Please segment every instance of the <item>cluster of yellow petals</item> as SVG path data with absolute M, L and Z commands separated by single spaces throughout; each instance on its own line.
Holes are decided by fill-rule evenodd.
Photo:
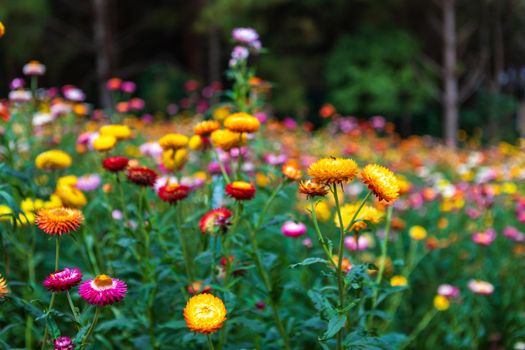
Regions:
M 189 299 L 184 310 L 184 318 L 188 328 L 192 331 L 205 334 L 213 333 L 222 328 L 223 324 L 226 319 L 227 310 L 222 300 L 210 294 L 204 293 L 193 296 Z
M 164 136 L 158 141 L 160 146 L 165 150 L 166 150 L 170 149 L 175 150 L 186 147 L 189 141 L 188 137 L 184 135 L 176 133 L 171 133 Z
M 255 117 L 247 113 L 243 112 L 240 112 L 229 115 L 224 122 L 225 128 L 233 132 L 242 133 L 253 133 L 259 130 L 260 125 L 260 121 Z
M 348 229 L 351 231 L 359 231 L 367 228 L 367 222 L 375 224 L 379 223 L 383 217 L 383 213 L 374 207 L 368 205 L 364 205 L 359 212 L 355 218 L 356 222 Z M 353 204 L 346 204 L 341 207 L 341 213 L 343 224 L 345 229 L 349 226 L 355 214 L 359 209 L 360 203 L 355 203 Z M 340 227 L 339 219 L 338 216 L 335 216 L 334 221 L 337 227 Z
M 396 200 L 399 196 L 400 189 L 399 187 L 398 180 L 392 171 L 384 167 L 377 164 L 369 164 L 361 171 L 362 181 L 369 186 L 368 187 L 379 199 L 390 203 Z
M 221 149 L 225 151 L 229 151 L 233 148 L 238 147 L 242 145 L 246 139 L 245 135 L 237 132 L 233 132 L 227 129 L 221 129 L 214 131 L 211 135 L 211 141 L 214 146 Z
M 304 180 L 306 181 L 301 181 L 299 184 L 299 192 L 307 195 L 307 199 L 308 198 L 319 196 L 321 197 L 326 195 L 328 192 L 328 188 L 323 184 L 321 184 L 311 180 Z
M 213 120 L 209 120 L 207 121 L 203 121 L 194 126 L 194 132 L 196 135 L 203 136 L 207 136 L 209 135 L 220 128 L 220 125 L 218 121 Z
M 131 136 L 131 131 L 129 127 L 125 125 L 115 124 L 111 124 L 113 125 L 105 125 L 101 127 L 99 131 L 100 135 L 105 136 L 111 136 L 115 138 L 120 141 L 121 140 L 125 140 L 130 138 Z
M 2 298 L 6 296 L 9 292 L 7 283 L 5 279 L 0 275 L 0 298 Z
M 189 159 L 189 153 L 187 149 L 183 148 L 175 150 L 173 149 L 168 149 L 163 152 L 162 157 L 162 161 L 164 166 L 169 170 L 178 170 L 182 168 L 186 164 Z
M 335 158 L 323 158 L 312 164 L 308 169 L 307 174 L 316 182 L 326 185 L 346 183 L 354 179 L 358 171 L 358 167 L 355 161 L 351 159 Z
M 117 142 L 117 138 L 113 136 L 100 134 L 93 142 L 93 148 L 96 150 L 100 152 L 106 152 L 114 148 Z
M 39 154 L 35 159 L 35 166 L 39 169 L 53 170 L 54 169 L 63 169 L 69 167 L 72 163 L 72 159 L 70 155 L 63 151 L 59 150 L 50 150 Z

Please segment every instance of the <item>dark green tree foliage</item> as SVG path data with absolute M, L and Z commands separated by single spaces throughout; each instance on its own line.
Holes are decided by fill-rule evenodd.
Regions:
M 437 91 L 437 82 L 421 62 L 421 50 L 418 42 L 410 33 L 400 30 L 382 30 L 365 27 L 360 30 L 354 35 L 346 35 L 341 37 L 328 57 L 326 68 L 326 77 L 329 90 L 329 101 L 333 103 L 341 113 L 362 113 L 368 115 L 379 113 L 400 116 L 409 116 L 423 111 Z

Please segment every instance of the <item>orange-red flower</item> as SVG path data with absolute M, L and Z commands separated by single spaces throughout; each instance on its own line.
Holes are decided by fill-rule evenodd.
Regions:
M 9 292 L 7 283 L 4 278 L 0 276 L 0 298 L 2 298 L 6 296 Z
M 35 221 L 38 227 L 47 234 L 52 235 L 61 235 L 70 233 L 77 230 L 84 220 L 83 214 L 77 209 L 59 207 L 57 208 L 49 208 L 38 211 Z
M 132 182 L 140 186 L 151 187 L 155 182 L 157 178 L 157 173 L 154 171 L 146 167 L 132 167 L 127 169 L 127 178 Z
M 203 136 L 208 136 L 213 132 L 219 129 L 220 125 L 218 121 L 213 120 L 209 120 L 207 121 L 203 121 L 194 126 L 194 132 L 196 135 Z
M 307 198 L 310 198 L 318 196 L 322 197 L 326 195 L 328 193 L 328 189 L 325 184 L 321 184 L 311 180 L 307 180 L 305 181 L 301 181 L 299 184 L 299 192 L 307 195 Z
M 230 224 L 229 220 L 232 215 L 232 213 L 229 209 L 225 208 L 217 208 L 209 211 L 200 218 L 199 225 L 200 230 L 203 234 L 208 233 L 212 234 L 217 230 L 221 232 L 225 232 L 229 224 Z
M 187 197 L 191 189 L 187 186 L 174 183 L 169 185 L 169 183 L 159 188 L 158 196 L 164 201 L 173 204 Z
M 225 191 L 229 196 L 237 200 L 247 200 L 251 199 L 255 196 L 256 190 L 254 186 L 250 183 L 242 181 L 235 181 L 230 183 L 226 186 Z
M 293 181 L 297 181 L 301 178 L 302 174 L 301 170 L 291 164 L 285 163 L 282 167 L 282 172 L 285 177 Z

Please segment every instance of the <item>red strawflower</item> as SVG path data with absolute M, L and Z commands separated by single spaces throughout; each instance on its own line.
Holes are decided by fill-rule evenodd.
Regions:
M 235 181 L 226 185 L 225 192 L 231 197 L 237 200 L 247 200 L 251 199 L 255 196 L 256 190 L 253 184 L 247 182 L 241 181 Z
M 129 159 L 125 157 L 121 156 L 117 156 L 113 157 L 109 157 L 103 160 L 103 167 L 107 170 L 113 172 L 118 172 L 124 170 L 128 165 Z
M 172 184 L 169 183 L 159 188 L 158 195 L 163 201 L 173 204 L 185 198 L 189 195 L 190 189 L 188 186 L 177 184 L 176 183 Z
M 222 233 L 226 231 L 228 226 L 230 223 L 229 219 L 232 215 L 232 213 L 229 209 L 225 208 L 217 208 L 209 211 L 202 216 L 199 223 L 199 228 L 203 234 L 208 233 L 212 234 L 217 230 Z
M 127 178 L 132 182 L 140 186 L 151 187 L 155 182 L 157 178 L 157 173 L 154 171 L 146 167 L 132 167 L 127 170 Z

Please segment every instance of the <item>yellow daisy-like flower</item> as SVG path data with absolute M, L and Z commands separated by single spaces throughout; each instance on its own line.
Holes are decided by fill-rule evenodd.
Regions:
M 78 180 L 76 176 L 72 175 L 61 176 L 57 181 L 57 186 L 64 185 L 71 186 L 75 186 Z
M 396 275 L 392 277 L 390 281 L 390 285 L 394 287 L 402 286 L 406 286 L 408 283 L 407 279 L 404 276 Z
M 4 24 L 0 21 L 0 38 L 4 36 L 5 34 L 5 28 Z
M 161 147 L 165 150 L 166 150 L 170 149 L 175 150 L 186 147 L 186 144 L 187 146 L 189 140 L 187 136 L 180 134 L 175 133 L 171 133 L 164 136 L 158 141 Z
M 416 226 L 412 226 L 409 231 L 409 234 L 412 239 L 417 240 L 422 240 L 426 238 L 427 236 L 427 232 L 425 228 L 421 226 L 417 225 Z
M 100 135 L 108 136 L 112 136 L 118 140 L 122 140 L 129 139 L 131 136 L 131 131 L 129 127 L 125 125 L 115 124 L 113 125 L 105 125 L 101 127 L 99 131 Z
M 240 133 L 234 132 L 227 129 L 221 129 L 214 131 L 211 135 L 211 141 L 214 146 L 223 150 L 228 151 L 243 144 L 245 139 L 245 135 L 241 135 Z
M 38 155 L 35 160 L 35 166 L 39 169 L 45 169 L 49 170 L 56 169 L 63 169 L 68 167 L 72 165 L 72 160 L 71 156 L 64 152 L 60 150 L 49 150 Z
M 1 274 L 0 275 L 0 298 L 2 298 L 6 296 L 9 292 L 7 283 L 5 279 L 3 278 Z
M 203 121 L 194 126 L 194 132 L 196 135 L 203 136 L 207 136 L 209 135 L 220 128 L 220 125 L 218 121 L 212 120 L 208 120 L 210 121 Z
M 230 107 L 228 106 L 220 106 L 222 107 L 215 108 L 213 112 L 212 113 L 213 118 L 216 120 L 221 121 L 227 118 L 230 113 Z
M 439 311 L 444 311 L 450 308 L 450 302 L 445 296 L 441 295 L 436 295 L 434 298 L 433 303 L 435 308 Z
M 193 135 L 189 140 L 189 141 L 188 145 L 190 149 L 195 150 L 200 150 L 204 148 L 205 147 L 205 143 L 203 141 L 201 136 L 197 135 Z
M 0 221 L 10 221 L 12 217 L 13 212 L 11 208 L 9 206 L 5 205 L 0 205 Z
M 259 130 L 260 124 L 259 120 L 255 117 L 247 113 L 243 112 L 238 112 L 240 113 L 235 113 L 227 117 L 224 123 L 225 128 L 233 132 L 244 133 L 253 133 Z
M 307 174 L 316 182 L 326 185 L 346 183 L 354 179 L 358 171 L 358 167 L 355 161 L 351 159 L 335 158 L 323 158 L 312 164 L 308 169 Z
M 205 293 L 203 294 L 199 294 L 190 298 L 187 303 L 184 309 L 184 318 L 188 328 L 192 331 L 205 334 L 213 333 L 222 328 L 223 324 L 226 319 L 227 310 L 222 300 L 210 294 Z
M 356 222 L 348 229 L 351 231 L 359 231 L 364 229 L 368 227 L 367 222 L 375 224 L 379 223 L 383 217 L 383 213 L 374 207 L 368 205 L 364 205 L 361 209 L 356 217 Z M 354 204 L 346 204 L 341 207 L 341 214 L 343 221 L 344 228 L 348 227 L 352 219 L 359 208 L 360 204 L 356 203 Z M 339 219 L 337 214 L 334 219 L 335 225 L 338 227 L 340 227 Z
M 396 200 L 399 196 L 400 189 L 399 187 L 398 180 L 392 171 L 382 166 L 375 164 L 369 164 L 362 170 L 361 174 L 363 182 L 368 185 L 368 187 L 379 199 L 390 203 Z
M 189 159 L 189 154 L 188 150 L 183 148 L 177 150 L 169 149 L 163 152 L 162 157 L 162 161 L 164 166 L 169 170 L 180 169 L 186 164 Z
M 55 194 L 59 197 L 63 204 L 67 207 L 79 208 L 84 206 L 87 204 L 87 200 L 83 192 L 72 186 L 62 185 L 58 185 Z
M 93 142 L 93 148 L 98 151 L 101 152 L 106 152 L 114 148 L 117 142 L 117 138 L 113 136 L 109 135 L 104 135 L 100 134 Z

